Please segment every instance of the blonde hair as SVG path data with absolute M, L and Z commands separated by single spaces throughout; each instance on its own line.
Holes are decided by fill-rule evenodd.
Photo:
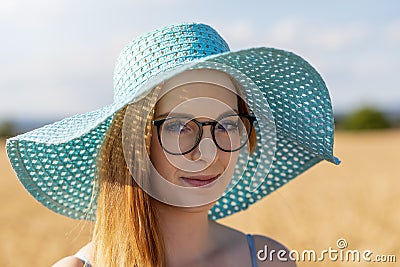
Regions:
M 98 266 L 142 266 L 165 267 L 165 250 L 156 210 L 152 202 L 154 201 L 135 181 L 132 177 L 133 174 L 136 179 L 146 179 L 149 174 L 149 163 L 146 157 L 151 138 L 151 120 L 153 119 L 155 102 L 160 88 L 158 90 L 154 90 L 147 96 L 134 104 L 133 115 L 129 114 L 135 121 L 132 132 L 136 134 L 130 149 L 133 154 L 130 159 L 132 163 L 132 174 L 129 170 L 123 148 L 123 129 L 124 119 L 127 114 L 127 107 L 116 113 L 106 135 L 98 156 L 98 179 L 97 184 L 98 192 L 96 221 L 93 233 L 94 249 L 94 264 Z M 241 114 L 250 114 L 246 103 L 238 95 L 238 109 Z M 250 135 L 249 144 L 250 153 L 254 150 L 256 139 L 255 129 Z M 144 136 L 140 133 L 146 132 Z
M 98 160 L 98 195 L 96 220 L 93 234 L 94 248 L 94 264 L 98 266 L 165 266 L 163 242 L 158 224 L 157 214 L 151 202 L 154 201 L 135 181 L 132 176 L 138 173 L 143 177 L 148 176 L 146 154 L 142 150 L 146 150 L 139 129 L 147 117 L 146 110 L 153 106 L 153 102 L 155 102 L 157 90 L 153 90 L 149 95 L 135 104 L 135 109 L 130 109 L 130 111 L 141 113 L 134 125 L 138 128 L 132 132 L 137 134 L 136 142 L 132 148 L 135 157 L 133 166 L 135 173 L 129 171 L 123 148 L 123 129 L 124 119 L 127 112 L 127 107 L 116 113 L 102 145 Z

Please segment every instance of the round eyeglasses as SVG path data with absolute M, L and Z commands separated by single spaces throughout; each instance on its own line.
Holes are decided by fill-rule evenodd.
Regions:
M 213 141 L 220 150 L 227 152 L 233 152 L 241 149 L 248 141 L 253 127 L 253 123 L 257 117 L 249 115 L 232 114 L 220 117 L 216 120 L 206 121 L 200 122 L 193 118 L 183 117 L 170 117 L 154 120 L 152 122 L 157 128 L 158 139 L 161 146 L 167 153 L 174 155 L 184 155 L 194 150 L 200 143 L 203 133 L 203 127 L 210 125 L 210 129 Z

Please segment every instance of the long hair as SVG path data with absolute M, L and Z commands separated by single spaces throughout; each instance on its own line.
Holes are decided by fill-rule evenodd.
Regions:
M 165 267 L 163 241 L 158 224 L 157 215 L 151 198 L 135 181 L 131 176 L 139 174 L 143 177 L 148 177 L 146 154 L 146 148 L 143 144 L 142 133 L 144 129 L 140 132 L 140 127 L 143 123 L 136 119 L 135 124 L 137 128 L 133 130 L 137 141 L 132 148 L 135 158 L 133 159 L 135 171 L 131 173 L 128 167 L 123 145 L 123 126 L 128 106 L 115 114 L 102 145 L 98 158 L 98 192 L 96 220 L 93 234 L 94 248 L 94 265 L 99 266 L 148 266 Z M 141 113 L 136 117 L 143 121 L 147 119 L 146 109 L 152 106 L 155 101 L 157 90 L 153 90 L 149 95 L 135 104 L 135 109 L 130 111 Z M 146 127 L 147 135 L 151 134 Z M 152 120 L 151 115 L 147 120 Z
M 129 170 L 123 148 L 123 124 L 127 111 L 127 107 L 116 113 L 104 139 L 98 158 L 98 178 L 97 185 L 98 191 L 96 220 L 93 233 L 94 251 L 94 265 L 99 266 L 140 266 L 165 267 L 165 249 L 156 210 L 152 202 L 154 201 L 135 181 L 132 177 L 133 174 L 141 179 L 147 179 L 149 172 L 149 164 L 145 157 L 150 145 L 151 135 L 151 122 L 154 112 L 153 108 L 159 91 L 154 89 L 149 95 L 136 103 L 134 110 L 138 113 L 131 117 L 142 122 L 136 123 L 135 141 L 131 148 L 133 155 L 132 173 Z M 250 114 L 249 110 L 244 100 L 238 96 L 238 111 L 243 114 Z M 256 140 L 254 128 L 249 139 L 249 149 L 251 153 L 254 149 Z M 146 132 L 144 136 L 140 133 Z

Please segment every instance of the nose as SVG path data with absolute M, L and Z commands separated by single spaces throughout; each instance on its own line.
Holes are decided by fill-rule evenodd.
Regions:
M 200 141 L 198 146 L 190 153 L 191 155 L 191 159 L 195 161 L 200 160 L 202 160 L 208 163 L 210 163 L 214 161 L 216 157 L 217 152 L 217 148 L 213 140 L 211 132 L 211 125 L 206 125 L 209 127 L 203 126 L 203 133 Z

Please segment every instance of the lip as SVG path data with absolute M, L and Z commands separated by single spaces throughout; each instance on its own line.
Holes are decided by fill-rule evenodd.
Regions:
M 200 176 L 181 177 L 180 177 L 185 183 L 191 185 L 189 186 L 199 187 L 204 186 L 210 184 L 216 180 L 218 179 L 219 175 L 198 175 Z

